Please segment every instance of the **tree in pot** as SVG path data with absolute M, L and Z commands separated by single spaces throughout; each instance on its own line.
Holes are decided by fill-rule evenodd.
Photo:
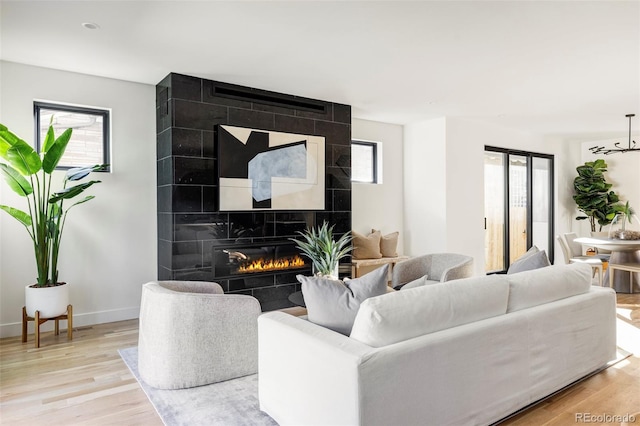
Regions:
M 576 217 L 577 220 L 589 220 L 591 228 L 591 232 L 596 232 L 596 222 L 599 226 L 598 231 L 602 231 L 602 227 L 610 224 L 616 214 L 614 206 L 619 200 L 618 196 L 614 191 L 610 191 L 612 184 L 607 183 L 603 173 L 607 171 L 607 165 L 605 161 L 600 158 L 593 162 L 588 162 L 576 168 L 578 175 L 574 180 L 574 193 L 573 198 L 583 215 Z
M 306 256 L 312 261 L 313 269 L 315 274 L 323 276 L 329 276 L 338 280 L 338 270 L 339 260 L 348 255 L 352 248 L 349 244 L 352 239 L 349 233 L 344 234 L 336 241 L 334 240 L 333 231 L 334 226 L 329 226 L 326 221 L 316 230 L 315 228 L 307 229 L 304 232 L 298 231 L 303 240 L 291 239 L 302 252 Z
M 64 201 L 70 201 L 100 181 L 94 180 L 69 186 L 69 183 L 81 180 L 92 172 L 105 169 L 105 165 L 68 169 L 60 191 L 52 191 L 53 173 L 64 153 L 72 133 L 72 129 L 68 129 L 56 138 L 52 124 L 50 124 L 39 154 L 29 144 L 14 134 L 5 126 L 0 123 L 0 156 L 8 163 L 0 163 L 0 171 L 8 185 L 15 193 L 26 198 L 28 212 L 10 206 L 0 205 L 0 209 L 5 211 L 23 225 L 32 240 L 37 270 L 37 283 L 26 286 L 26 301 L 27 315 L 34 317 L 36 309 L 40 312 L 40 318 L 51 318 L 64 314 L 69 303 L 67 285 L 58 281 L 58 263 L 61 240 L 69 209 L 90 200 L 95 196 L 86 196 L 67 206 Z

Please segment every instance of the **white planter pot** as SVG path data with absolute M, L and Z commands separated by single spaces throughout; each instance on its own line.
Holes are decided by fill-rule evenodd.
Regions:
M 36 310 L 40 312 L 40 318 L 51 318 L 59 316 L 66 313 L 69 302 L 69 285 L 65 283 L 54 287 L 35 287 L 25 286 L 25 302 L 27 315 L 34 318 Z

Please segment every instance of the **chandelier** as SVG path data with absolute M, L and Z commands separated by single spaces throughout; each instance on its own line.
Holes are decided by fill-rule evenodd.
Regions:
M 595 146 L 588 149 L 594 154 L 601 154 L 608 155 L 614 153 L 622 153 L 634 151 L 640 151 L 640 147 L 636 147 L 636 142 L 631 140 L 631 118 L 635 116 L 635 114 L 628 114 L 625 116 L 629 118 L 629 133 L 628 146 L 626 147 L 620 146 L 620 143 L 614 143 L 615 148 L 606 148 L 603 146 Z

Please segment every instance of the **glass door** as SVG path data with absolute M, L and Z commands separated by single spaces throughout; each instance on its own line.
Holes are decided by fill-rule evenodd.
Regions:
M 533 245 L 546 252 L 553 263 L 553 156 L 491 147 L 485 147 L 484 166 L 485 174 L 485 269 L 487 273 L 506 271 L 511 263 L 521 256 Z

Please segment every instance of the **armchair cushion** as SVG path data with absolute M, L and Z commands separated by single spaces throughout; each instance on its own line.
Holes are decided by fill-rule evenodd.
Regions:
M 345 281 L 335 280 L 319 277 L 310 277 L 299 275 L 297 277 L 301 284 L 309 321 L 345 335 L 349 335 L 355 318 L 362 302 L 371 297 L 385 294 L 387 289 L 387 278 L 388 264 L 361 277 Z

